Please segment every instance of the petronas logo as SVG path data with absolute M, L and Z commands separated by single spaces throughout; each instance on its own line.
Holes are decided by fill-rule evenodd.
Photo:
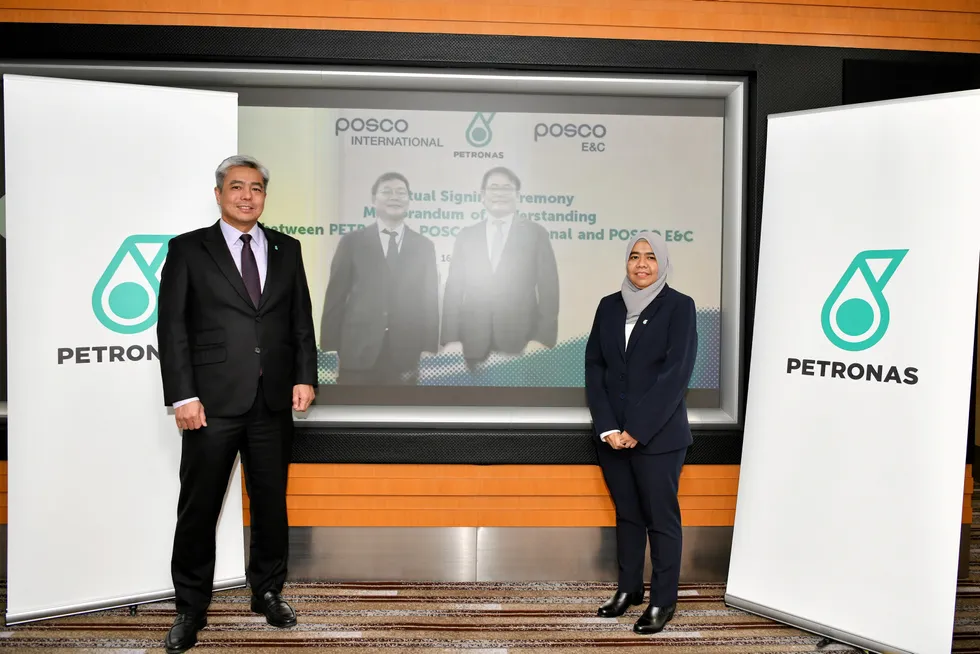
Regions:
M 125 239 L 97 283 L 93 292 L 92 304 L 95 315 L 101 324 L 112 331 L 122 334 L 134 334 L 144 331 L 154 325 L 157 319 L 157 297 L 159 289 L 159 275 L 168 250 L 168 244 L 172 236 L 166 235 L 134 235 Z
M 880 341 L 888 329 L 890 317 L 889 307 L 883 291 L 907 253 L 907 249 L 897 250 L 868 250 L 857 254 L 823 305 L 821 323 L 825 336 L 838 348 L 852 352 L 866 350 Z
M 472 147 L 481 148 L 489 145 L 492 140 L 493 135 L 490 124 L 496 113 L 490 113 L 486 114 L 477 112 L 466 130 L 466 140 Z

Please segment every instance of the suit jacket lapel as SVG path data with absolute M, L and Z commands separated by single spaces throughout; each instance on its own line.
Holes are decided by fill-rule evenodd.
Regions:
M 667 290 L 666 284 L 664 288 L 655 299 L 642 311 L 635 324 L 628 343 L 625 356 L 628 359 L 635 348 L 637 343 L 641 337 L 648 321 L 653 319 L 663 303 L 664 292 Z
M 362 237 L 362 244 L 367 250 L 368 261 L 372 262 L 372 266 L 379 258 L 384 259 L 385 255 L 384 249 L 381 243 L 381 235 L 380 228 L 376 222 L 362 229 L 358 234 Z
M 364 265 L 368 279 L 377 279 L 386 294 L 390 284 L 398 284 L 399 280 L 386 261 L 386 254 L 382 242 L 382 238 L 388 239 L 387 235 L 382 234 L 382 227 L 376 222 L 355 233 L 357 239 L 355 269 L 361 269 L 358 267 Z M 408 237 L 408 229 L 406 224 L 398 254 L 398 258 L 402 256 L 406 249 Z M 386 302 L 387 295 L 382 295 L 379 301 Z
M 279 234 L 273 230 L 265 229 L 260 223 L 259 225 L 265 236 L 267 243 L 267 255 L 266 276 L 258 308 L 261 309 L 271 295 L 274 290 L 274 284 L 278 284 L 283 277 L 282 264 L 282 252 L 278 249 L 279 241 Z
M 222 273 L 241 297 L 249 306 L 254 308 L 246 287 L 225 240 L 218 221 L 207 232 L 204 241 L 204 245 Z
M 409 266 L 419 250 L 416 246 L 420 245 L 417 239 L 419 235 L 406 225 L 399 254 L 400 259 L 405 265 L 405 270 Z
M 492 262 L 490 261 L 489 248 L 489 243 L 487 235 L 487 231 L 489 224 L 489 219 L 477 224 L 479 228 L 476 235 L 476 246 L 480 249 L 476 259 L 491 275 L 495 272 L 492 267 Z
M 611 323 L 618 347 L 620 353 L 625 361 L 626 355 L 625 324 L 626 314 L 626 309 L 625 304 L 620 297 L 619 303 L 615 306 L 611 316 Z
M 505 267 L 505 261 L 509 261 L 515 254 L 516 249 L 522 245 L 525 241 L 522 237 L 521 233 L 531 223 L 526 219 L 514 215 L 502 249 L 498 266 L 498 270 Z

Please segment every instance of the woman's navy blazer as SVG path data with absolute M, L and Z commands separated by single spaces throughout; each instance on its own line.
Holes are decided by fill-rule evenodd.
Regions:
M 684 399 L 693 371 L 697 350 L 696 312 L 693 299 L 665 285 L 661 292 L 641 313 L 632 331 L 629 343 L 625 342 L 626 307 L 620 292 L 607 296 L 600 301 L 586 347 L 585 362 L 585 383 L 588 402 L 596 435 L 612 430 L 626 431 L 639 442 L 635 449 L 648 454 L 668 452 L 689 446 L 693 442 Z

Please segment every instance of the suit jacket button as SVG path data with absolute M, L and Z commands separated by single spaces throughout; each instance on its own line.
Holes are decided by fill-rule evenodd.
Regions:
M 254 350 L 254 351 L 256 354 L 260 354 L 261 353 L 261 349 L 260 347 L 256 347 Z
M 262 319 L 261 316 L 256 316 L 255 319 L 256 322 L 261 322 Z
M 621 373 L 620 378 L 621 381 L 626 379 L 626 375 Z
M 619 397 L 621 398 L 619 399 L 624 399 L 626 398 L 626 394 L 624 393 L 620 393 Z

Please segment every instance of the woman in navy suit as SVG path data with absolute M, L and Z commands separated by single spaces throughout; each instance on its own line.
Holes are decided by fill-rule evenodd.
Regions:
M 626 274 L 621 291 L 601 299 L 586 348 L 585 387 L 596 436 L 596 448 L 603 475 L 615 506 L 619 574 L 617 593 L 597 610 L 600 617 L 616 617 L 644 601 L 643 571 L 647 535 L 650 541 L 652 569 L 650 603 L 632 629 L 639 634 L 659 633 L 674 614 L 678 588 L 682 542 L 681 518 L 677 495 L 678 483 L 687 448 L 692 442 L 685 401 L 697 351 L 696 314 L 694 300 L 666 285 L 671 269 L 665 242 L 656 233 L 638 232 L 627 248 Z

